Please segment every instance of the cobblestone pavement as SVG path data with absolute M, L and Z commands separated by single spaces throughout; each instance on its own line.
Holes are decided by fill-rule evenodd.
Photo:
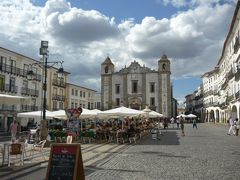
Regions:
M 134 145 L 129 146 L 128 148 L 116 154 L 111 158 L 106 161 L 93 164 L 88 168 L 92 170 L 92 172 L 86 175 L 88 180 L 92 180 L 101 179 L 105 180 L 110 179 L 118 180 L 122 179 L 135 180 L 149 180 L 153 179 L 172 180 L 240 180 L 240 137 L 227 135 L 227 127 L 222 125 L 204 124 L 198 124 L 198 129 L 192 129 L 192 127 L 189 123 L 186 127 L 186 137 L 181 137 L 179 130 L 174 129 L 168 130 L 161 138 L 161 140 L 152 140 L 150 137 Z
M 179 129 L 170 129 L 163 133 L 159 140 L 152 140 L 150 136 L 146 137 L 135 144 L 126 144 L 122 145 L 112 144 L 86 144 L 82 145 L 82 151 L 85 170 L 86 180 L 156 180 L 240 180 L 240 137 L 227 135 L 227 126 L 216 124 L 198 124 L 198 130 L 192 128 L 191 124 L 187 124 L 185 128 L 186 136 L 181 137 Z M 47 164 L 48 163 L 35 159 L 35 163 L 26 164 L 22 167 L 18 166 L 9 168 L 7 167 L 0 167 L 0 179 L 37 180 L 43 180 L 46 174 Z

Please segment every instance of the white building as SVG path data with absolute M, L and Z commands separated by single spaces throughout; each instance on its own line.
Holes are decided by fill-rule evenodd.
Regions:
M 31 98 L 31 102 L 27 104 L 23 102 L 23 104 L 17 104 L 7 105 L 0 102 L 0 131 L 7 131 L 11 122 L 15 119 L 18 112 L 29 111 L 39 110 L 41 106 L 41 98 L 42 94 L 40 90 L 42 89 L 42 71 L 37 67 L 33 67 L 33 71 L 37 74 L 34 76 L 35 81 L 28 81 L 27 77 L 26 75 L 29 69 L 29 65 L 38 62 L 33 59 L 17 53 L 4 48 L 0 47 L 0 93 L 3 94 L 22 96 Z
M 239 51 L 240 43 L 240 25 L 239 21 L 240 15 L 239 6 L 240 8 L 240 2 L 238 1 L 232 20 L 228 34 L 225 40 L 221 56 L 214 70 L 206 73 L 203 76 L 204 105 L 205 111 L 205 121 L 209 122 L 210 121 L 217 122 L 226 123 L 229 117 L 238 118 L 240 117 L 240 49 Z
M 93 109 L 97 108 L 95 106 L 96 99 L 95 101 L 96 91 L 91 89 L 80 86 L 73 84 L 68 83 L 67 86 L 68 108 L 76 108 L 80 107 L 88 109 Z
M 12 121 L 17 118 L 17 113 L 22 112 L 35 111 L 43 109 L 43 73 L 42 62 L 31 58 L 13 51 L 0 47 L 0 94 L 16 95 L 30 98 L 30 103 L 14 104 L 7 105 L 0 102 L 0 131 L 7 131 Z M 69 73 L 64 72 L 63 77 L 59 78 L 57 75 L 57 68 L 47 68 L 47 80 L 46 103 L 46 109 L 52 111 L 52 110 L 65 109 L 66 103 L 66 86 L 67 78 Z M 31 81 L 27 79 L 27 73 L 31 69 L 34 73 Z M 33 121 L 33 118 L 29 119 Z
M 144 109 L 146 105 L 149 105 L 149 108 L 158 112 L 170 118 L 172 114 L 172 98 L 170 77 L 171 73 L 170 68 L 170 62 L 165 54 L 164 54 L 158 62 L 157 70 L 152 70 L 148 67 L 142 66 L 136 61 L 132 62 L 128 67 L 125 66 L 124 68 L 117 72 L 114 69 L 114 65 L 109 57 L 102 63 L 101 68 L 101 106 L 103 110 L 105 110 L 121 106 L 121 105 L 135 109 Z

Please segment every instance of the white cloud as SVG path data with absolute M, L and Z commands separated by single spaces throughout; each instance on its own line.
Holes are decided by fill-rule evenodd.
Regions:
M 214 5 L 220 3 L 236 3 L 236 0 L 156 0 L 157 3 L 161 3 L 165 5 L 165 6 L 167 5 L 171 5 L 177 8 L 189 6 L 190 7 L 194 7 L 204 5 L 211 5 L 209 6 Z
M 49 40 L 50 59 L 54 60 L 58 57 L 60 60 L 64 60 L 64 68 L 70 72 L 70 82 L 83 86 L 100 90 L 100 65 L 105 59 L 107 55 L 114 61 L 117 71 L 134 60 L 139 60 L 140 64 L 145 64 L 150 67 L 156 67 L 158 60 L 164 51 L 171 59 L 173 76 L 177 77 L 190 76 L 198 76 L 212 68 L 217 62 L 221 52 L 226 34 L 230 24 L 234 8 L 232 3 L 219 5 L 217 0 L 211 0 L 211 4 L 204 1 L 192 0 L 191 3 L 197 6 L 185 11 L 179 12 L 168 19 L 157 19 L 154 17 L 145 17 L 140 24 L 136 24 L 134 19 L 127 19 L 118 24 L 115 22 L 114 17 L 108 17 L 99 11 L 93 10 L 87 11 L 79 8 L 71 7 L 71 4 L 65 0 L 48 0 L 44 7 L 39 7 L 35 6 L 28 0 L 15 1 L 3 0 L 0 3 L 0 8 L 1 12 L 0 21 L 1 30 L 0 35 L 0 42 L 1 46 L 28 56 L 38 58 L 38 51 L 40 44 L 40 40 Z M 164 0 L 165 4 L 171 3 L 180 6 L 186 6 L 186 1 L 176 1 Z
M 131 30 L 126 39 L 129 48 L 134 56 L 144 59 L 152 59 L 160 56 L 161 52 L 165 52 L 169 57 L 173 59 L 172 64 L 172 68 L 175 70 L 173 74 L 181 75 L 186 74 L 186 70 L 188 75 L 197 75 L 195 71 L 191 70 L 195 65 L 202 64 L 205 66 L 197 70 L 199 76 L 205 70 L 207 70 L 214 67 L 213 66 L 218 61 L 216 54 L 220 54 L 223 43 L 223 39 L 225 39 L 227 30 L 232 16 L 233 6 L 227 4 L 223 5 L 218 5 L 213 7 L 207 6 L 200 6 L 194 9 L 179 13 L 169 19 L 164 19 L 158 20 L 153 17 L 148 17 L 144 18 L 141 24 L 136 24 Z M 218 47 L 213 49 L 216 51 L 209 52 L 212 47 Z M 203 61 L 207 62 L 211 59 L 211 63 L 204 64 Z M 181 69 L 182 66 L 189 67 L 185 70 Z

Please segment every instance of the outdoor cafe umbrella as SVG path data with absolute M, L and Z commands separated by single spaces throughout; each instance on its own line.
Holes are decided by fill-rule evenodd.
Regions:
M 129 108 L 127 108 L 123 106 L 120 107 L 104 111 L 98 113 L 96 114 L 100 117 L 104 116 L 104 117 L 108 116 L 112 117 L 111 116 L 121 117 L 132 116 L 143 114 L 144 114 L 144 112 L 137 110 Z
M 41 111 L 33 111 L 31 112 L 27 112 L 17 113 L 17 117 L 34 118 L 32 117 L 42 117 L 43 116 L 43 112 Z M 53 116 L 51 111 L 46 110 L 46 118 L 48 119 L 52 119 Z
M 190 118 L 196 118 L 197 116 L 193 114 L 188 114 L 187 117 Z
M 161 114 L 155 111 L 151 111 L 149 114 L 149 117 L 152 118 L 163 117 L 163 114 Z
M 94 111 L 88 109 L 82 108 L 82 112 L 79 117 L 80 118 L 89 118 L 97 116 L 97 113 Z M 65 110 L 60 110 L 56 111 L 53 111 L 52 114 L 54 118 L 63 119 L 67 120 L 66 119 L 68 118 L 66 113 Z
M 184 118 L 188 116 L 184 114 L 181 114 L 176 117 L 178 118 L 183 117 Z
M 27 103 L 32 99 L 28 97 L 19 96 L 15 96 L 6 94 L 0 94 L 0 104 L 20 104 Z
M 104 117 L 108 117 L 110 118 L 114 116 L 114 117 L 123 118 L 129 116 L 135 116 L 139 115 L 144 114 L 144 112 L 137 110 L 129 108 L 127 108 L 123 106 L 120 107 L 104 111 L 97 113 L 99 118 Z M 122 129 L 123 127 L 123 119 L 122 121 Z

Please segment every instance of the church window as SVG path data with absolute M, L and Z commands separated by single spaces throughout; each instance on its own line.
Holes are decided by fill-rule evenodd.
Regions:
M 108 73 L 108 66 L 106 66 L 105 69 L 105 73 Z
M 155 83 L 151 82 L 153 83 L 150 83 L 150 92 L 153 93 L 155 92 Z
M 163 70 L 167 69 L 166 68 L 166 64 L 163 64 L 162 67 Z
M 156 98 L 152 97 L 150 99 L 150 104 L 151 106 L 155 106 L 155 99 Z
M 138 87 L 137 89 L 138 85 L 138 81 L 132 81 L 132 93 L 137 93 L 138 91 Z
M 120 106 L 120 98 L 116 98 L 116 106 Z
M 118 94 L 120 93 L 120 84 L 116 84 L 115 87 L 115 93 Z

